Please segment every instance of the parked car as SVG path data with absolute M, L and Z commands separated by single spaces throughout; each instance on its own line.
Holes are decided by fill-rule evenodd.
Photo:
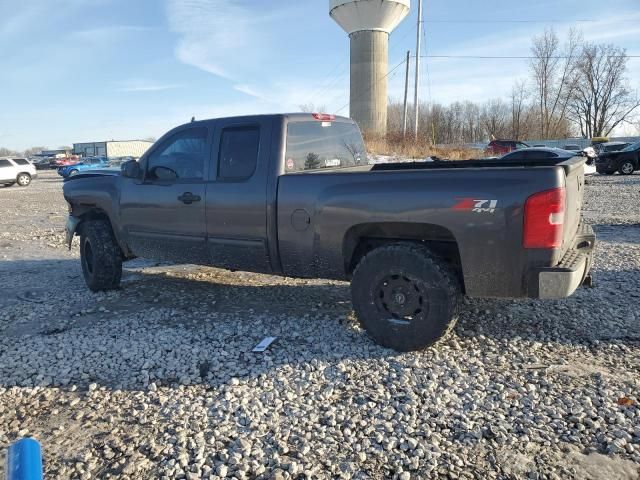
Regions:
M 580 152 L 583 150 L 579 145 L 575 144 L 570 144 L 562 146 L 564 147 L 561 148 L 569 151 Z
M 512 152 L 501 157 L 500 160 L 511 160 L 522 161 L 532 159 L 537 159 L 544 158 L 549 159 L 568 160 L 575 157 L 585 157 L 584 170 L 584 175 L 596 174 L 596 169 L 591 158 L 583 151 L 579 150 L 575 151 L 549 147 L 541 147 L 539 148 L 533 147 Z
M 619 151 L 614 151 L 604 152 L 599 155 L 596 160 L 596 168 L 598 173 L 609 175 L 618 172 L 623 175 L 631 175 L 635 171 L 640 169 L 640 142 L 636 142 Z
M 54 157 L 50 162 L 50 168 L 53 169 L 60 169 L 58 168 L 74 165 L 80 162 L 80 157 L 76 156 L 72 156 L 68 157 L 66 156 L 64 157 Z
M 87 157 L 80 162 L 72 165 L 62 167 L 58 169 L 58 174 L 65 178 L 76 175 L 81 172 L 84 171 L 108 167 L 109 165 L 108 159 L 105 157 Z
M 291 114 L 227 118 L 189 123 L 167 133 L 136 162 L 125 162 L 120 172 L 81 174 L 66 179 L 62 191 L 71 209 L 66 228 L 69 247 L 75 234 L 80 236 L 81 264 L 85 281 L 92 291 L 115 289 L 120 284 L 123 260 L 139 257 L 304 278 L 350 279 L 353 307 L 362 325 L 379 344 L 402 351 L 421 349 L 437 341 L 452 328 L 461 296 L 559 298 L 571 295 L 589 276 L 595 239 L 592 229 L 581 221 L 584 157 L 563 158 L 538 156 L 524 161 L 485 160 L 368 164 L 363 140 L 357 125 L 351 119 L 318 114 Z
M 492 140 L 488 145 L 485 151 L 485 155 L 494 157 L 503 155 L 510 152 L 524 148 L 528 148 L 530 146 L 523 142 L 516 141 L 510 140 Z
M 46 157 L 35 157 L 29 160 L 35 167 L 38 170 L 45 170 L 50 169 L 50 158 Z
M 22 187 L 26 187 L 31 183 L 32 179 L 37 178 L 37 172 L 35 166 L 25 158 L 0 158 L 0 185 L 9 186 L 16 184 Z
M 602 143 L 597 145 L 597 150 L 596 150 L 598 154 L 602 153 L 619 151 L 625 148 L 631 144 L 628 142 L 608 142 L 606 143 Z
M 578 152 L 550 147 L 530 147 L 508 153 L 500 157 L 500 160 L 515 160 L 520 161 L 529 160 L 552 159 L 570 159 L 574 157 L 581 156 Z

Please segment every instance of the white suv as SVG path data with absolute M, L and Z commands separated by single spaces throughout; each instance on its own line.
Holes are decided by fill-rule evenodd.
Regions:
M 17 183 L 18 186 L 25 187 L 29 185 L 32 179 L 37 177 L 37 172 L 35 166 L 25 158 L 0 158 L 0 185 L 10 186 Z

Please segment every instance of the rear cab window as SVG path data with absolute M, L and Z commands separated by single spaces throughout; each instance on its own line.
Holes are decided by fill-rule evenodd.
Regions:
M 260 142 L 260 131 L 259 126 L 237 126 L 224 128 L 221 135 L 219 157 L 218 178 L 222 180 L 233 181 L 241 181 L 246 180 L 252 177 L 255 171 L 257 166 Z
M 292 173 L 304 171 L 314 171 L 326 169 L 344 168 L 368 164 L 367 157 L 361 133 L 356 124 L 350 122 L 309 120 L 309 121 L 290 121 L 287 130 L 287 145 L 285 159 L 285 173 Z

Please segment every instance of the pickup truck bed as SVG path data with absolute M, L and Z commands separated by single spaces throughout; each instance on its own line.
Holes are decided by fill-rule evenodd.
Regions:
M 95 243 L 111 238 L 110 255 L 125 260 L 136 256 L 298 277 L 351 280 L 355 312 L 376 341 L 400 350 L 420 349 L 441 337 L 455 321 L 456 296 L 561 298 L 570 295 L 589 274 L 595 238 L 591 229 L 580 220 L 584 184 L 582 157 L 559 163 L 551 161 L 445 161 L 368 165 L 360 132 L 350 119 L 308 114 L 289 114 L 210 120 L 184 125 L 168 133 L 137 163 L 124 164 L 122 174 L 105 173 L 81 174 L 65 183 L 64 192 L 72 210 L 68 225 L 69 241 L 79 232 L 85 277 L 91 289 L 114 288 L 119 282 L 119 265 L 106 258 L 94 259 Z M 109 264 L 108 272 L 98 279 L 95 272 L 98 260 Z

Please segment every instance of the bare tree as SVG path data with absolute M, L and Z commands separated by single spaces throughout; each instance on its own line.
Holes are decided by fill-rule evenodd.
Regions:
M 47 150 L 47 147 L 41 146 L 35 146 L 37 147 L 32 147 L 27 149 L 23 151 L 22 155 L 28 158 L 33 156 L 33 155 L 41 153 L 43 150 Z
M 566 44 L 563 49 L 556 33 L 552 30 L 546 30 L 544 34 L 533 39 L 532 53 L 533 57 L 530 63 L 538 112 L 539 134 L 542 138 L 556 138 L 560 135 L 559 129 L 566 117 L 570 100 L 575 86 L 575 78 L 576 60 L 581 42 L 581 35 L 574 30 L 571 30 Z
M 601 136 L 607 136 L 618 126 L 630 120 L 634 112 L 640 105 L 640 99 L 629 87 L 626 75 L 628 58 L 625 50 L 612 45 L 588 43 L 584 45 L 577 63 L 576 87 L 573 93 L 571 101 L 571 109 L 574 121 L 579 127 L 583 136 L 589 138 Z
M 511 102 L 511 138 L 515 140 L 520 140 L 523 134 L 523 125 L 526 113 L 526 83 L 521 80 L 517 80 L 513 85 L 510 98 Z
M 503 100 L 498 98 L 487 101 L 483 106 L 481 112 L 481 122 L 487 137 L 492 138 L 504 138 L 508 135 L 509 113 L 509 109 L 507 105 Z
M 324 105 L 316 105 L 312 103 L 307 103 L 309 104 L 303 104 L 299 105 L 299 108 L 301 112 L 310 113 L 323 113 L 327 112 L 327 107 Z
M 9 156 L 14 156 L 19 154 L 17 151 L 9 149 L 4 147 L 0 147 L 0 157 Z

